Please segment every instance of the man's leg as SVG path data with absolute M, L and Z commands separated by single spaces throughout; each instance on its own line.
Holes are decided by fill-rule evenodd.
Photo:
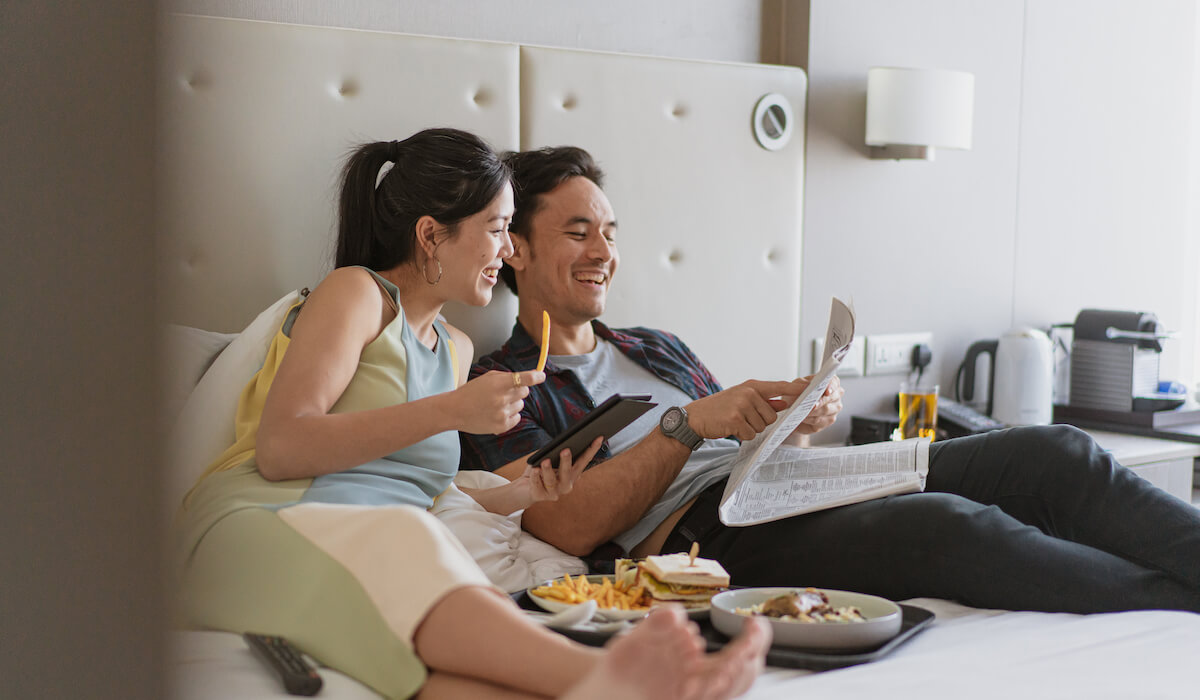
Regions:
M 1037 528 L 1020 522 L 1000 509 L 947 493 L 923 493 L 889 497 L 748 527 L 732 528 L 717 525 L 701 537 L 701 552 L 724 563 L 735 586 L 813 586 L 871 593 L 898 600 L 914 597 L 944 597 L 978 607 L 1069 612 L 1095 612 L 1152 608 L 1164 608 L 1200 611 L 1200 592 L 1157 570 L 1147 568 L 1095 548 L 1046 535 Z
M 1099 447 L 1086 433 L 1069 425 L 1016 428 L 938 443 L 931 446 L 930 472 L 926 490 L 956 494 L 986 505 L 996 505 L 1010 515 L 1053 536 L 1085 544 L 1146 567 L 1163 571 L 1200 593 L 1200 510 L 1161 490 L 1115 462 L 1110 454 Z

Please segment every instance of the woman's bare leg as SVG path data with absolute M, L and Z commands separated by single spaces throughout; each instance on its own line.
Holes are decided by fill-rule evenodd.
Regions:
M 699 700 L 715 700 L 740 695 L 754 682 L 771 639 L 768 626 L 750 623 L 741 637 L 716 654 L 706 656 L 696 629 L 680 609 L 657 610 L 631 632 L 614 640 L 603 652 L 579 645 L 528 619 L 512 602 L 490 589 L 468 586 L 448 593 L 428 614 L 414 637 L 416 652 L 433 672 L 421 698 L 460 697 L 501 692 L 500 685 L 510 690 L 512 698 L 539 696 L 585 700 L 614 697 L 615 692 L 632 699 L 685 698 Z
M 435 671 L 430 673 L 429 677 L 416 696 L 417 700 L 461 700 L 475 698 L 486 698 L 490 700 L 546 700 L 545 696 L 534 695 L 517 690 L 502 687 L 481 680 Z

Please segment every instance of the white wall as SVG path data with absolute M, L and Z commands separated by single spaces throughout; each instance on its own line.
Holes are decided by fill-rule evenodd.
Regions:
M 1151 311 L 1185 336 L 1167 346 L 1162 375 L 1195 383 L 1197 285 L 1195 157 L 1196 4 L 1189 0 L 1156 0 L 1153 13 L 1135 0 L 812 0 L 807 61 L 810 81 L 802 325 L 805 339 L 821 335 L 830 294 L 853 296 L 859 313 L 859 334 L 922 331 L 935 332 L 935 371 L 947 396 L 965 347 L 974 339 L 997 336 L 1012 325 L 1070 322 L 1081 307 Z M 976 74 L 976 116 L 972 151 L 940 151 L 934 163 L 868 160 L 862 146 L 866 71 L 875 64 L 961 69 Z M 848 379 L 848 412 L 885 411 L 897 377 Z M 847 421 L 825 439 L 839 439 L 849 430 Z

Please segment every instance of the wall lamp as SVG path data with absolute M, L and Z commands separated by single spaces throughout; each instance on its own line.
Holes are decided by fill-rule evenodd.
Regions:
M 961 71 L 888 67 L 871 67 L 868 72 L 865 142 L 872 158 L 933 160 L 935 147 L 969 150 L 972 144 L 974 89 L 974 74 Z

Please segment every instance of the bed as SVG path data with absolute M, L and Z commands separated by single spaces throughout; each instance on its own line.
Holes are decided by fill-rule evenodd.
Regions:
M 607 190 L 622 223 L 622 280 L 610 298 L 606 322 L 669 328 L 685 339 L 727 386 L 750 377 L 789 377 L 799 374 L 799 302 L 806 82 L 797 68 L 688 61 L 385 33 L 173 15 L 165 20 L 159 78 L 162 209 L 159 288 L 164 328 L 164 430 L 170 434 L 165 519 L 206 462 L 230 440 L 236 393 L 258 366 L 283 309 L 302 287 L 315 285 L 328 269 L 336 172 L 343 156 L 357 141 L 399 138 L 423 127 L 446 125 L 475 131 L 501 150 L 573 143 L 591 151 L 610 175 Z M 977 610 L 944 600 L 906 601 L 936 613 L 934 624 L 882 661 L 824 673 L 770 667 L 749 693 L 750 698 L 813 697 L 1194 697 L 1198 688 L 1189 665 L 1200 651 L 1200 615 L 1158 611 L 1086 616 Z M 513 592 L 547 577 L 583 571 L 583 563 L 522 532 L 518 518 L 489 515 L 454 490 L 439 500 L 435 513 L 461 538 L 496 585 Z M 235 634 L 181 629 L 172 634 L 172 694 L 181 699 L 286 697 Z M 477 352 L 487 352 L 507 337 L 517 307 L 512 296 L 501 292 L 487 309 L 446 308 L 446 317 L 473 336 Z M 378 697 L 349 678 L 326 668 L 324 697 L 343 699 Z M 684 290 L 695 301 L 685 313 L 669 302 L 669 290 Z M 495 475 L 473 472 L 459 477 L 465 485 L 482 485 Z

